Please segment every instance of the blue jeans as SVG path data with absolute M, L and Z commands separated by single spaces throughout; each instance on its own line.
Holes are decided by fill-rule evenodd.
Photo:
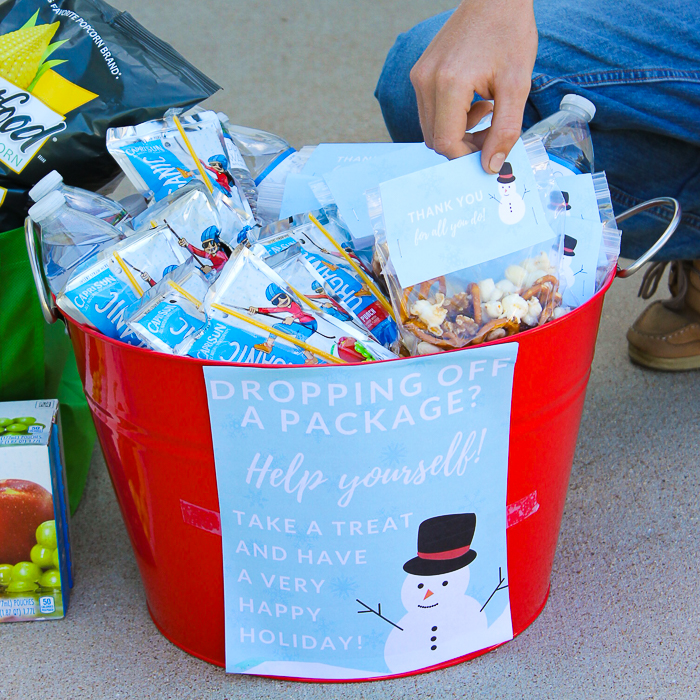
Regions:
M 672 0 L 608 2 L 604 0 L 535 0 L 535 13 L 539 34 L 539 48 L 524 116 L 524 129 L 556 111 L 563 95 L 574 92 L 590 99 L 598 109 L 591 125 L 596 169 L 607 173 L 616 214 L 644 200 L 660 196 L 672 196 L 680 201 L 683 212 L 681 225 L 656 259 L 700 259 L 700 6 L 696 0 Z M 430 19 L 399 36 L 386 61 L 375 92 L 392 140 L 402 142 L 422 141 L 415 96 L 408 73 L 451 13 L 447 12 Z M 622 256 L 636 258 L 650 247 L 671 217 L 664 209 L 635 216 L 622 224 Z

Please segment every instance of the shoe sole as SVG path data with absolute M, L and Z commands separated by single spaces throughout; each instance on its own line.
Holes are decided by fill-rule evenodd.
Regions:
M 654 356 L 636 348 L 630 344 L 628 347 L 630 359 L 636 364 L 652 369 L 666 371 L 684 371 L 700 369 L 700 355 L 676 358 L 665 358 Z

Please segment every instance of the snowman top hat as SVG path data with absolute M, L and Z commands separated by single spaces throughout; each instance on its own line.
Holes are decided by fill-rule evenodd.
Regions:
M 577 240 L 571 236 L 565 234 L 564 241 L 564 256 L 575 256 L 575 248 L 577 244 Z
M 515 177 L 512 170 L 512 165 L 507 161 L 503 163 L 498 175 L 497 182 L 504 184 L 509 184 L 515 181 Z
M 436 516 L 424 521 L 419 525 L 417 544 L 417 556 L 404 564 L 403 568 L 407 573 L 415 575 L 439 575 L 458 570 L 468 565 L 476 558 L 477 554 L 471 547 L 476 525 L 476 515 L 471 513 Z
M 566 206 L 566 211 L 571 210 L 571 206 L 569 202 L 570 197 L 568 192 L 564 191 L 561 192 L 565 204 Z

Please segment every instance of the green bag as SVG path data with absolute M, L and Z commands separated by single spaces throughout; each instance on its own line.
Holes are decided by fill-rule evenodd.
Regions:
M 96 435 L 89 409 L 84 394 L 71 344 L 63 323 L 46 324 L 42 315 L 27 254 L 23 228 L 0 233 L 0 401 L 7 401 L 55 398 L 59 400 L 71 512 L 75 513 L 85 486 Z

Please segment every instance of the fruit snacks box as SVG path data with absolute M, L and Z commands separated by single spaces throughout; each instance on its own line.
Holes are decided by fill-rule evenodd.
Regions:
M 68 607 L 69 593 L 73 583 L 70 551 L 68 498 L 57 399 L 0 403 L 0 623 L 5 622 L 63 618 Z

